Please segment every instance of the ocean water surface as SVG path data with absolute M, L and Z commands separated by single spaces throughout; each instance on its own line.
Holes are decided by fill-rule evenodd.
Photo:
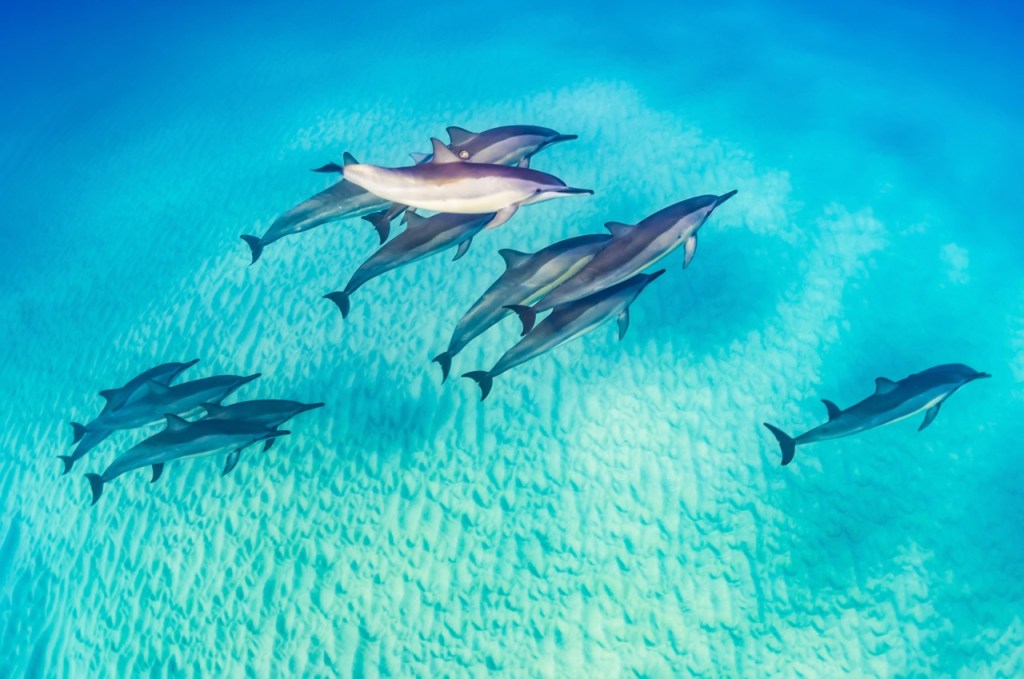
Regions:
M 5 6 L 0 24 L 0 247 L 0 394 L 0 677 L 351 676 L 355 677 L 1020 676 L 1024 671 L 1024 469 L 1024 245 L 1021 10 L 1013 4 L 860 3 L 854 8 L 801 2 L 681 3 L 203 3 L 123 5 L 107 1 L 89 6 L 36 3 Z M 507 225 L 477 237 L 465 258 L 433 257 L 376 279 L 355 293 L 347 320 L 326 300 L 378 246 L 372 227 L 355 218 L 274 242 L 252 267 L 241 233 L 261 233 L 281 213 L 338 179 L 308 171 L 349 152 L 365 162 L 398 166 L 454 124 L 476 131 L 505 124 L 536 124 L 580 137 L 537 154 L 532 166 L 596 194 L 524 207 Z M 470 380 L 441 381 L 431 357 L 443 350 L 458 318 L 503 269 L 499 248 L 535 251 L 557 240 L 635 221 L 685 197 L 739 191 L 707 221 L 693 262 L 684 272 L 680 250 L 659 263 L 668 271 L 632 305 L 630 331 L 619 342 L 614 323 L 500 377 L 484 403 Z M 169 465 L 157 485 L 141 470 L 112 482 L 94 507 L 82 471 L 96 472 L 157 428 L 115 434 L 64 476 L 56 456 L 71 451 L 70 421 L 90 421 L 103 407 L 98 393 L 156 364 L 201 358 L 188 376 L 264 373 L 234 398 L 289 398 L 328 404 L 288 424 L 293 434 L 221 477 L 222 456 Z M 797 434 L 826 420 L 822 397 L 848 407 L 872 392 L 876 376 L 900 377 L 954 361 L 994 375 L 955 394 L 927 430 L 914 420 L 803 449 L 786 468 L 763 421 Z M 519 335 L 509 318 L 456 357 L 453 375 L 488 367 Z

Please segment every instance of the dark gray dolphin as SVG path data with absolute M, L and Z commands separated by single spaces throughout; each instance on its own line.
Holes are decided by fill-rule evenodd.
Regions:
M 473 340 L 510 313 L 508 305 L 528 305 L 534 303 L 574 274 L 610 242 L 612 236 L 604 234 L 595 234 L 575 237 L 557 242 L 532 254 L 506 249 L 498 251 L 505 262 L 506 270 L 483 294 L 459 320 L 446 350 L 433 359 L 442 367 L 442 383 L 449 374 L 452 358 Z
M 525 125 L 512 125 L 492 128 L 479 133 L 474 133 L 459 127 L 453 126 L 447 128 L 450 140 L 449 149 L 461 159 L 470 162 L 491 164 L 516 165 L 525 159 L 529 159 L 540 151 L 558 143 L 577 139 L 577 135 L 563 135 L 552 129 L 542 127 Z M 411 154 L 416 163 L 427 162 L 432 158 L 432 154 Z
M 205 403 L 201 405 L 207 413 L 203 420 L 234 421 L 243 421 L 257 424 L 274 429 L 298 414 L 322 407 L 324 403 L 305 404 L 300 402 L 287 400 L 252 400 L 240 402 L 226 406 L 212 403 Z M 229 452 L 222 475 L 229 473 L 238 463 L 242 449 L 238 448 Z M 267 451 L 273 444 L 275 438 L 268 438 L 262 450 Z
M 656 263 L 681 245 L 685 245 L 684 268 L 691 260 L 696 248 L 698 230 L 715 209 L 737 192 L 731 191 L 721 196 L 705 195 L 691 198 L 663 209 L 649 216 L 636 225 L 628 225 L 612 222 L 606 225 L 614 237 L 613 241 L 577 273 L 532 307 L 534 314 L 586 296 L 626 279 Z M 523 319 L 527 328 L 531 328 L 536 318 L 524 310 Z
M 77 446 L 70 456 L 58 456 L 64 463 L 64 475 L 71 470 L 75 462 L 86 454 L 115 431 L 141 427 L 160 421 L 166 413 L 182 415 L 197 409 L 204 403 L 218 403 L 243 385 L 259 377 L 258 373 L 248 376 L 227 375 L 204 378 L 169 387 L 153 382 L 149 382 L 150 393 L 147 397 L 126 405 L 119 409 L 102 415 L 86 425 L 80 425 L 84 433 Z
M 343 180 L 290 209 L 273 222 L 263 236 L 245 235 L 240 236 L 250 246 L 253 264 L 259 259 L 265 246 L 286 236 L 306 231 L 330 222 L 368 215 L 387 209 L 390 205 L 390 201 L 384 200 L 347 181 Z M 389 222 L 375 221 L 374 225 L 377 230 L 381 243 L 387 240 L 389 233 Z M 355 164 L 359 163 L 350 154 L 345 153 L 345 164 Z
M 117 410 L 125 405 L 145 397 L 150 393 L 148 384 L 150 381 L 163 385 L 168 385 L 184 371 L 197 363 L 199 359 L 195 359 L 184 363 L 174 362 L 162 364 L 145 371 L 134 377 L 121 387 L 103 390 L 98 393 L 106 402 L 101 415 Z M 71 422 L 74 432 L 73 443 L 77 443 L 85 433 L 85 427 L 79 423 Z
M 141 442 L 114 460 L 102 474 L 86 474 L 92 493 L 92 504 L 96 503 L 102 493 L 104 484 L 127 472 L 149 466 L 153 468 L 152 483 L 161 477 L 164 463 L 212 453 L 225 448 L 237 449 L 259 441 L 289 435 L 289 431 L 279 431 L 259 423 L 240 420 L 200 420 L 196 422 L 190 422 L 171 414 L 167 414 L 165 429 Z
M 923 411 L 926 416 L 917 430 L 923 430 L 935 419 L 943 402 L 964 385 L 975 380 L 990 377 L 988 373 L 978 372 L 963 364 L 946 364 L 930 368 L 895 382 L 883 377 L 877 377 L 875 393 L 847 409 L 841 410 L 832 401 L 822 400 L 828 411 L 829 421 L 794 438 L 789 436 L 771 424 L 763 423 L 778 441 L 782 451 L 782 465 L 786 465 L 794 458 L 795 446 L 844 437 L 905 419 Z
M 628 309 L 645 287 L 664 273 L 663 269 L 650 274 L 638 274 L 627 280 L 583 298 L 557 307 L 547 317 L 501 357 L 491 370 L 468 372 L 464 376 L 477 382 L 481 390 L 481 400 L 485 399 L 491 390 L 492 382 L 495 377 L 556 347 L 591 331 L 612 318 L 618 318 L 619 339 L 623 337 L 628 327 L 629 320 Z M 511 307 L 513 311 L 521 312 L 525 307 Z
M 581 194 L 592 194 L 592 190 L 572 188 L 556 177 L 523 167 L 463 162 L 439 140 L 433 139 L 433 157 L 430 162 L 409 167 L 387 168 L 362 164 L 345 165 L 343 174 L 347 180 L 382 198 L 411 207 L 441 212 L 467 214 L 499 213 L 541 201 Z
M 458 245 L 455 261 L 463 256 L 468 249 L 474 236 L 482 230 L 495 218 L 495 214 L 458 214 L 440 213 L 427 218 L 414 214 L 408 214 L 408 226 L 405 231 L 384 245 L 358 268 L 342 291 L 333 292 L 323 296 L 336 304 L 344 317 L 348 316 L 350 295 L 368 281 L 387 272 Z

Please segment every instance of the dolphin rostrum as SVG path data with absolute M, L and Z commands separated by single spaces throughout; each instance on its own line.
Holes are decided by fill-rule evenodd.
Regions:
M 150 394 L 145 398 L 138 400 L 119 409 L 102 415 L 86 425 L 81 425 L 83 436 L 70 456 L 58 456 L 64 463 L 64 474 L 68 473 L 76 462 L 115 431 L 142 427 L 161 420 L 166 413 L 182 415 L 197 409 L 204 403 L 218 403 L 243 385 L 259 377 L 258 373 L 248 376 L 226 375 L 204 378 L 169 387 L 150 381 L 149 386 Z
M 946 364 L 930 368 L 897 381 L 880 377 L 875 380 L 876 388 L 874 394 L 843 411 L 830 401 L 823 400 L 829 415 L 829 421 L 793 438 L 769 423 L 763 423 L 778 441 L 782 452 L 782 465 L 787 465 L 793 458 L 796 446 L 848 436 L 905 419 L 921 412 L 926 412 L 918 431 L 930 425 L 937 415 L 943 402 L 964 385 L 974 380 L 991 377 L 988 373 L 978 372 L 963 364 Z
M 664 268 L 651 274 L 638 274 L 627 280 L 583 298 L 557 307 L 547 317 L 501 357 L 491 370 L 470 372 L 462 375 L 477 382 L 481 390 L 481 400 L 485 399 L 490 391 L 495 377 L 556 347 L 591 331 L 612 318 L 617 318 L 619 340 L 624 336 L 629 324 L 629 307 L 645 287 L 664 273 Z M 513 306 L 511 310 L 519 312 L 528 307 Z
M 349 181 L 384 199 L 416 208 L 441 212 L 467 214 L 500 213 L 503 218 L 506 212 L 519 206 L 572 195 L 593 194 L 592 190 L 569 187 L 557 177 L 523 167 L 464 162 L 439 140 L 432 139 L 433 157 L 429 163 L 407 167 L 389 168 L 360 164 L 344 166 L 344 177 Z
M 309 230 L 327 223 L 376 213 L 389 207 L 390 202 L 382 199 L 349 182 L 343 180 L 290 209 L 273 222 L 263 236 L 245 235 L 240 236 L 250 246 L 253 264 L 259 259 L 265 246 L 286 236 Z M 381 243 L 387 240 L 389 233 L 389 223 L 375 221 L 374 225 L 377 230 Z M 359 163 L 349 154 L 345 153 L 345 165 Z
M 305 404 L 300 402 L 287 400 L 250 400 L 225 406 L 212 403 L 205 403 L 201 406 L 207 413 L 202 420 L 235 421 L 243 421 L 262 425 L 271 429 L 275 429 L 291 418 L 301 413 L 323 407 L 324 403 Z M 242 448 L 238 448 L 229 452 L 222 475 L 226 475 L 237 465 Z M 275 438 L 267 438 L 262 450 L 267 451 L 273 444 Z
M 512 125 L 493 128 L 479 133 L 474 133 L 459 127 L 453 126 L 447 128 L 450 140 L 449 149 L 462 160 L 469 162 L 508 165 L 516 165 L 525 159 L 529 159 L 540 151 L 558 143 L 577 139 L 577 135 L 564 135 L 548 128 L 525 125 Z M 411 154 L 416 163 L 426 162 L 432 158 L 432 154 L 417 154 Z
M 86 474 L 92 493 L 92 505 L 97 502 L 102 492 L 104 484 L 127 472 L 149 466 L 153 468 L 152 483 L 160 478 L 165 463 L 181 459 L 212 453 L 224 448 L 240 448 L 259 441 L 285 436 L 291 432 L 270 428 L 260 423 L 241 420 L 202 420 L 190 422 L 172 414 L 167 414 L 165 429 L 139 443 L 114 460 L 102 474 Z
M 605 234 L 594 234 L 575 237 L 557 242 L 532 254 L 506 249 L 498 251 L 505 263 L 505 271 L 464 314 L 457 324 L 446 350 L 433 359 L 442 368 L 442 381 L 446 380 L 450 370 L 452 358 L 473 340 L 510 313 L 508 305 L 528 305 L 535 302 L 573 275 L 610 242 L 612 236 Z
M 685 247 L 684 267 L 688 266 L 695 252 L 698 230 L 715 209 L 737 192 L 731 191 L 721 196 L 705 195 L 688 199 L 658 211 L 635 225 L 628 225 L 612 222 L 606 225 L 614 240 L 577 273 L 532 307 L 533 314 L 525 310 L 521 315 L 527 330 L 534 324 L 536 313 L 581 298 L 626 279 L 656 263 L 681 245 Z
M 482 230 L 495 218 L 495 214 L 462 214 L 440 213 L 427 218 L 414 214 L 408 214 L 408 227 L 399 235 L 385 244 L 359 267 L 342 291 L 333 292 L 323 296 L 336 304 L 344 317 L 348 316 L 350 295 L 368 281 L 384 273 L 419 260 L 454 246 L 459 246 L 454 259 L 462 257 L 468 249 L 474 236 Z

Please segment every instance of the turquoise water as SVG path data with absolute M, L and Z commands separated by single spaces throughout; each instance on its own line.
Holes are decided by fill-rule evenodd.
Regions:
M 826 9 L 800 3 L 699 6 L 451 3 L 445 6 L 257 3 L 249 6 L 11 7 L 1 29 L 0 185 L 4 199 L 0 309 L 6 360 L 0 362 L 0 676 L 49 677 L 206 676 L 1017 676 L 1023 673 L 1021 440 L 1024 435 L 1024 271 L 1020 256 L 1022 118 L 1020 13 L 1012 6 Z M 581 138 L 541 152 L 533 165 L 597 194 L 527 207 L 501 229 L 478 236 L 463 260 L 440 255 L 376 279 L 357 292 L 348 320 L 325 300 L 377 246 L 376 234 L 361 219 L 330 225 L 274 243 L 253 267 L 239 233 L 261 233 L 277 215 L 334 181 L 307 171 L 350 151 L 361 160 L 396 166 L 451 124 L 475 130 L 513 123 L 541 124 Z M 503 268 L 497 249 L 536 250 L 560 238 L 600 231 L 605 220 L 632 222 L 691 195 L 739 190 L 702 228 L 700 249 L 684 273 L 681 251 L 662 261 L 669 271 L 633 304 L 630 331 L 620 343 L 613 324 L 500 377 L 485 403 L 468 379 L 440 384 L 434 363 L 459 317 Z M 87 421 L 103 407 L 97 393 L 159 362 L 202 358 L 193 375 L 264 372 L 241 396 L 327 402 L 289 425 L 294 434 L 222 478 L 220 457 L 169 466 L 156 486 L 144 471 L 117 479 L 94 508 L 79 469 L 63 477 L 56 457 L 71 450 L 68 420 Z M 785 468 L 763 420 L 797 433 L 826 419 L 820 397 L 848 406 L 868 395 L 880 374 L 896 379 L 947 362 L 962 362 L 995 376 L 956 393 L 930 428 L 917 433 L 918 419 L 805 449 Z M 490 366 L 518 334 L 508 319 L 456 358 L 455 373 Z M 115 435 L 78 465 L 97 472 L 152 429 Z

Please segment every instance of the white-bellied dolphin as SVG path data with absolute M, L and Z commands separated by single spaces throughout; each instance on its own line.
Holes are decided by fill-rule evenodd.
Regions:
M 612 318 L 617 318 L 619 339 L 623 337 L 628 327 L 629 319 L 629 307 L 645 287 L 664 273 L 664 269 L 648 274 L 638 274 L 627 280 L 583 298 L 557 307 L 547 317 L 501 357 L 491 370 L 470 372 L 462 375 L 477 382 L 481 390 L 481 400 L 485 399 L 491 390 L 492 382 L 495 377 L 556 347 L 589 332 Z M 513 306 L 512 310 L 518 312 L 529 307 Z
M 343 179 L 337 183 L 295 206 L 276 219 L 261 237 L 246 234 L 240 237 L 250 246 L 253 264 L 259 259 L 265 246 L 286 236 L 306 231 L 327 223 L 372 214 L 388 208 L 390 203 Z M 381 243 L 385 242 L 389 234 L 389 222 L 378 220 L 373 222 Z M 355 164 L 359 163 L 346 151 L 345 164 Z
M 270 428 L 260 423 L 241 420 L 202 420 L 190 422 L 172 414 L 167 414 L 165 429 L 139 443 L 114 460 L 102 474 L 86 474 L 92 493 L 92 504 L 96 503 L 102 493 L 104 484 L 129 471 L 151 466 L 153 470 L 151 482 L 157 481 L 162 474 L 164 464 L 181 459 L 213 453 L 225 448 L 243 448 L 258 441 L 285 436 L 291 432 Z
M 474 133 L 459 127 L 451 126 L 447 128 L 450 141 L 448 148 L 463 161 L 480 163 L 510 165 L 517 165 L 524 159 L 529 159 L 540 151 L 558 143 L 578 139 L 577 135 L 565 135 L 548 128 L 526 125 L 511 125 L 492 128 L 479 133 Z M 426 162 L 432 158 L 432 154 L 417 154 L 411 154 L 416 163 Z
M 964 364 L 947 364 L 930 368 L 895 382 L 879 376 L 874 394 L 845 410 L 841 410 L 831 401 L 823 400 L 829 416 L 828 421 L 794 438 L 769 423 L 764 423 L 779 443 L 782 453 L 782 465 L 786 465 L 794 458 L 795 446 L 844 437 L 905 419 L 921 412 L 926 412 L 918 431 L 923 430 L 935 419 L 943 402 L 964 385 L 974 380 L 991 377 L 988 373 L 978 372 Z
M 205 403 L 218 403 L 243 385 L 259 377 L 258 373 L 248 376 L 226 375 L 203 378 L 173 386 L 160 385 L 154 382 L 149 383 L 150 394 L 117 410 L 102 415 L 86 425 L 81 425 L 84 435 L 70 456 L 58 456 L 64 463 L 64 475 L 71 470 L 75 462 L 115 431 L 138 428 L 160 421 L 166 413 L 183 415 L 195 410 Z
M 556 177 L 523 167 L 464 162 L 439 140 L 432 138 L 433 156 L 430 162 L 409 167 L 387 168 L 362 164 L 345 165 L 343 174 L 346 179 L 385 199 L 412 207 L 441 212 L 466 214 L 501 213 L 519 206 L 556 198 L 582 194 L 592 194 L 593 190 L 572 188 Z
M 731 191 L 720 196 L 704 195 L 685 200 L 656 212 L 635 225 L 610 222 L 606 226 L 615 239 L 577 273 L 532 307 L 534 314 L 586 296 L 626 279 L 658 262 L 681 245 L 685 246 L 684 268 L 690 263 L 696 248 L 697 232 L 714 210 L 737 192 Z M 535 316 L 524 310 L 524 325 L 529 329 L 535 321 Z
M 442 382 L 446 380 L 450 370 L 452 358 L 473 340 L 510 313 L 508 305 L 528 305 L 534 303 L 575 273 L 609 243 L 611 236 L 606 234 L 594 234 L 575 237 L 557 242 L 532 254 L 506 249 L 498 251 L 507 266 L 504 272 L 469 309 L 458 322 L 446 350 L 433 359 L 442 368 Z
M 427 218 L 414 214 L 408 214 L 408 226 L 402 233 L 383 245 L 360 266 L 350 279 L 343 290 L 330 293 L 323 296 L 336 304 L 345 318 L 349 312 L 349 298 L 352 293 L 368 281 L 384 273 L 419 260 L 452 247 L 459 246 L 454 259 L 462 257 L 468 249 L 474 236 L 482 230 L 495 218 L 495 214 L 462 214 L 440 213 Z
M 238 402 L 227 406 L 211 403 L 203 403 L 202 407 L 207 413 L 202 419 L 207 420 L 232 421 L 242 421 L 259 424 L 269 428 L 274 429 L 298 414 L 322 407 L 325 403 L 314 403 L 308 404 L 287 400 L 271 400 L 267 399 Z M 237 448 L 228 454 L 222 475 L 226 475 L 237 465 L 242 448 Z M 267 451 L 273 444 L 275 438 L 267 438 L 262 450 Z

